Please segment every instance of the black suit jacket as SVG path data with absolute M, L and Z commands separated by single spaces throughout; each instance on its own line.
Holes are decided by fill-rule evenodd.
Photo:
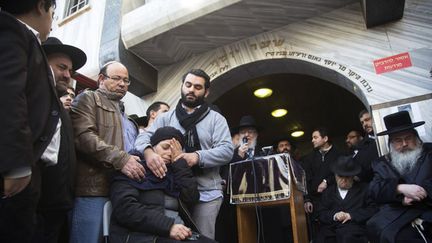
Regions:
M 73 128 L 69 114 L 65 109 L 61 108 L 61 119 L 62 123 L 61 130 L 61 137 L 58 160 L 57 164 L 53 166 L 42 166 L 41 191 L 41 195 L 38 206 L 38 211 L 67 210 L 72 209 L 74 200 L 74 190 L 76 159 Z
M 60 115 L 60 104 L 55 92 L 52 74 L 46 58 L 36 36 L 23 24 L 14 17 L 4 11 L 0 11 L 0 80 L 1 84 L 0 95 L 2 99 L 0 103 L 0 149 L 1 153 L 0 174 L 22 167 L 29 167 L 39 160 L 52 138 Z
M 328 187 L 335 183 L 334 175 L 331 169 L 331 165 L 336 159 L 343 154 L 334 146 L 324 155 L 324 161 L 322 160 L 323 158 L 321 154 L 318 150 L 314 150 L 303 159 L 302 164 L 306 174 L 307 192 L 305 199 L 309 201 L 311 200 L 315 203 L 318 203 L 320 198 L 321 194 L 316 191 L 320 183 L 325 179 L 327 180 Z
M 371 181 L 373 177 L 373 173 L 371 165 L 372 161 L 378 158 L 378 153 L 377 149 L 376 140 L 372 138 L 366 137 L 357 145 L 358 153 L 354 156 L 354 160 L 361 165 L 362 169 L 361 173 L 358 176 L 362 182 L 369 182 Z
M 369 193 L 370 196 L 380 207 L 379 211 L 368 221 L 368 231 L 370 242 L 394 242 L 397 233 L 404 227 L 411 227 L 410 222 L 416 218 L 420 218 L 431 224 L 432 222 L 432 143 L 423 143 L 423 151 L 416 165 L 411 172 L 401 176 L 391 164 L 389 156 L 382 156 L 377 160 L 373 161 L 372 165 L 374 173 L 374 179 L 370 182 Z M 415 184 L 424 188 L 427 193 L 427 197 L 420 202 L 416 202 L 409 206 L 402 205 L 403 195 L 395 193 L 397 188 L 398 184 Z
M 319 218 L 320 222 L 326 225 L 338 225 L 342 222 L 334 221 L 333 217 L 337 212 L 342 211 L 346 212 L 350 214 L 352 219 L 349 223 L 359 224 L 365 226 L 366 221 L 377 211 L 377 207 L 368 197 L 368 184 L 362 183 L 354 183 L 352 188 L 348 192 L 345 198 L 346 199 L 342 199 L 335 183 L 324 191 L 319 206 L 318 210 Z

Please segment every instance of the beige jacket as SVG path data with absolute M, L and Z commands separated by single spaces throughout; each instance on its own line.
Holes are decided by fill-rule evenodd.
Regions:
M 114 170 L 121 170 L 128 160 L 130 155 L 124 150 L 122 119 L 119 107 L 119 101 L 115 100 L 109 98 L 105 91 L 99 89 L 95 91 L 85 91 L 76 98 L 72 104 L 71 117 L 74 130 L 75 143 L 77 154 L 77 163 L 76 196 L 109 196 L 110 177 Z

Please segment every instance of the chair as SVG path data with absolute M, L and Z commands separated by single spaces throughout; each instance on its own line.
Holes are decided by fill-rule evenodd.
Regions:
M 112 211 L 112 206 L 111 201 L 107 201 L 104 205 L 103 210 L 103 234 L 104 242 L 107 243 L 109 242 L 109 231 L 110 219 Z

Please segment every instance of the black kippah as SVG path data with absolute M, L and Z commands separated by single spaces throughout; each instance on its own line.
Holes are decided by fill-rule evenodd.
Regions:
M 156 130 L 152 137 L 150 138 L 150 142 L 152 146 L 154 146 L 160 142 L 164 140 L 170 139 L 174 138 L 179 141 L 182 147 L 184 147 L 184 137 L 182 133 L 177 129 L 173 127 L 167 126 L 166 127 L 162 127 Z

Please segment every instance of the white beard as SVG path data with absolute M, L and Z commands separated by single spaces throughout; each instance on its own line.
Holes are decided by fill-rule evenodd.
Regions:
M 422 146 L 419 142 L 417 146 L 414 150 L 403 152 L 399 152 L 395 150 L 394 150 L 393 146 L 390 146 L 390 149 L 391 163 L 401 175 L 403 175 L 409 173 L 415 167 L 422 152 Z

